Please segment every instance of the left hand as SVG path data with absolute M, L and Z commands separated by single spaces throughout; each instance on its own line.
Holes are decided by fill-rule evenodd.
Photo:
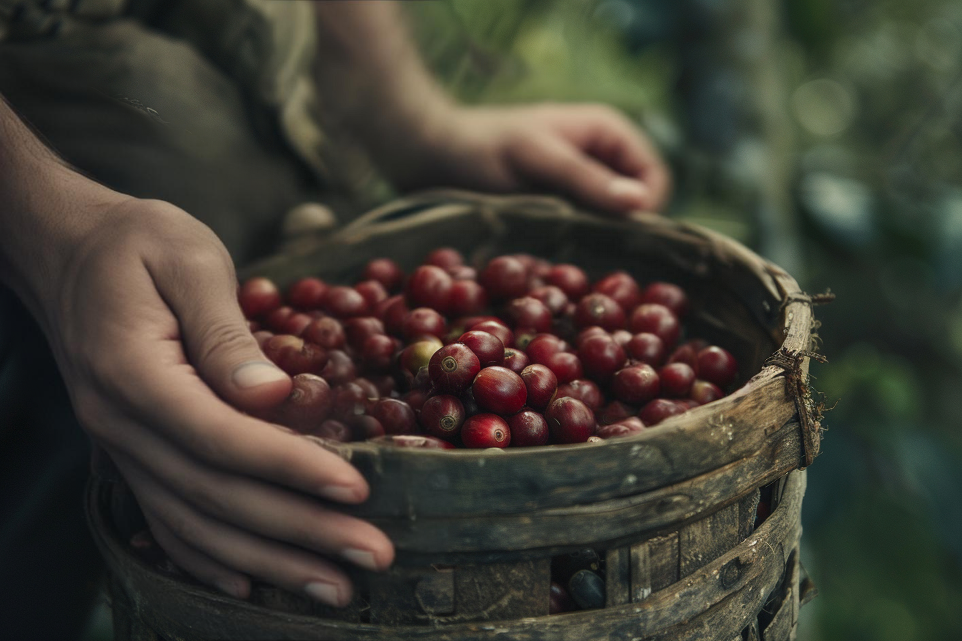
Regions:
M 450 186 L 497 192 L 509 192 L 542 190 L 559 192 L 588 206 L 619 213 L 635 210 L 657 211 L 665 206 L 670 190 L 671 177 L 668 169 L 651 142 L 630 120 L 612 108 L 597 104 L 543 104 L 511 107 L 454 107 L 442 114 L 434 112 L 434 121 L 422 128 L 422 133 L 406 150 L 406 162 L 389 172 L 401 187 Z

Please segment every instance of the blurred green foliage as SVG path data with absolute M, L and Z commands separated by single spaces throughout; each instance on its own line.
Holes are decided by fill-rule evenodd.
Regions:
M 823 452 L 810 471 L 804 514 L 803 561 L 819 587 L 821 595 L 802 611 L 801 641 L 942 641 L 962 638 L 962 4 L 956 0 L 868 1 L 683 0 L 442 0 L 408 4 L 426 59 L 457 96 L 472 103 L 544 100 L 607 102 L 627 112 L 656 139 L 675 169 L 677 188 L 669 215 L 708 225 L 741 240 L 788 268 L 808 292 L 832 288 L 839 300 L 820 310 L 822 349 L 831 364 L 813 367 L 813 384 L 838 406 L 826 416 Z

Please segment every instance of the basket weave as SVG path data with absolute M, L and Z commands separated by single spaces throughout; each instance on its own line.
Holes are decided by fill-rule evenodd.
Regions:
M 693 333 L 732 350 L 742 367 L 740 388 L 727 397 L 672 418 L 638 435 L 592 444 L 510 449 L 502 452 L 409 450 L 363 443 L 321 444 L 354 463 L 371 485 L 371 500 L 347 511 L 375 523 L 396 543 L 396 564 L 387 574 L 353 570 L 358 596 L 348 608 L 336 611 L 265 585 L 257 588 L 251 602 L 234 600 L 152 568 L 131 554 L 124 543 L 137 525 L 137 509 L 122 483 L 93 479 L 87 496 L 91 528 L 111 569 L 117 639 L 393 639 L 458 640 L 759 639 L 780 641 L 794 637 L 801 596 L 798 551 L 804 470 L 819 450 L 819 417 L 805 386 L 813 325 L 810 300 L 787 273 L 722 235 L 648 214 L 618 221 L 585 215 L 558 200 L 538 197 L 494 197 L 458 192 L 437 192 L 397 201 L 352 223 L 307 252 L 278 256 L 248 268 L 243 275 L 265 275 L 284 285 L 307 273 L 349 283 L 370 259 L 386 255 L 411 269 L 435 246 L 454 246 L 477 263 L 499 253 L 523 252 L 582 266 L 594 278 L 616 269 L 628 270 L 642 283 L 665 279 L 685 287 L 694 305 L 686 324 Z M 603 609 L 547 616 L 550 557 L 588 547 L 605 551 L 607 600 Z M 772 515 L 754 530 L 760 489 L 772 488 Z

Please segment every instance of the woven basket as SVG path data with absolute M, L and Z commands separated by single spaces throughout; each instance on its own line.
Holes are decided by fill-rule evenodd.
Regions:
M 811 594 L 798 566 L 800 515 L 806 468 L 819 450 L 819 418 L 806 386 L 813 327 L 812 300 L 787 273 L 722 235 L 648 214 L 621 221 L 586 215 L 555 199 L 536 197 L 491 197 L 459 192 L 433 192 L 395 202 L 352 223 L 307 252 L 277 256 L 246 269 L 244 275 L 267 275 L 283 285 L 307 274 L 350 283 L 370 259 L 386 255 L 411 269 L 435 246 L 454 246 L 476 263 L 501 253 L 523 252 L 582 266 L 594 278 L 616 269 L 629 270 L 641 283 L 666 279 L 687 289 L 693 308 L 685 323 L 692 333 L 726 347 L 739 359 L 742 386 L 729 396 L 670 419 L 638 435 L 598 443 L 486 451 L 433 451 L 384 447 L 368 443 L 322 444 L 352 462 L 371 484 L 371 498 L 364 505 L 346 510 L 381 527 L 395 543 L 398 558 L 390 572 L 375 574 L 351 569 L 358 595 L 349 607 L 338 611 L 268 586 L 257 586 L 250 602 L 235 600 L 148 564 L 130 552 L 125 541 L 143 522 L 123 482 L 94 478 L 87 493 L 90 524 L 111 571 L 117 639 L 328 639 L 332 641 L 374 639 L 470 640 L 761 639 L 772 641 L 794 638 L 799 605 Z M 605 560 L 606 603 L 604 608 L 547 616 L 551 557 L 586 548 L 601 550 Z M 773 511 L 756 530 L 756 509 L 762 492 Z

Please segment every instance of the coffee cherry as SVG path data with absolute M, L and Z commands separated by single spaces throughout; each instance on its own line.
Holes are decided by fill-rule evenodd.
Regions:
M 650 365 L 642 364 L 621 369 L 612 376 L 611 389 L 617 399 L 629 404 L 640 405 L 658 396 L 660 389 L 660 381 L 657 373 Z
M 456 395 L 468 388 L 481 370 L 479 358 L 468 347 L 462 344 L 457 343 L 441 347 L 432 357 L 429 364 L 429 373 L 432 381 L 439 391 Z
M 424 390 L 415 388 L 410 390 L 401 396 L 401 400 L 405 401 L 415 412 L 417 414 L 422 411 L 424 403 L 428 400 L 428 393 Z
M 630 320 L 630 331 L 634 334 L 645 332 L 653 333 L 661 339 L 667 348 L 676 344 L 680 334 L 680 326 L 677 318 L 668 307 L 658 304 L 642 304 L 633 311 Z
M 300 336 L 306 328 L 314 319 L 306 314 L 302 313 L 294 313 L 287 318 L 283 325 L 283 331 L 288 334 Z
M 352 431 L 353 440 L 358 441 L 373 440 L 379 437 L 383 437 L 386 433 L 381 423 L 373 417 L 368 415 L 359 415 L 351 418 L 348 424 Z
M 581 401 L 590 409 L 594 412 L 598 411 L 604 401 L 604 397 L 598 385 L 592 381 L 587 379 L 576 379 L 558 387 L 557 397 L 567 396 Z
M 576 266 L 568 264 L 560 264 L 554 266 L 549 269 L 545 277 L 545 281 L 550 285 L 556 286 L 562 290 L 570 300 L 578 300 L 584 296 L 589 292 L 589 282 L 586 273 Z
M 465 265 L 458 265 L 446 268 L 446 270 L 455 281 L 467 280 L 472 281 L 476 281 L 478 276 L 477 271 L 475 268 Z
M 490 297 L 495 300 L 502 300 L 515 298 L 525 295 L 528 289 L 528 271 L 518 258 L 507 256 L 502 256 L 491 259 L 479 275 L 479 279 Z
M 328 353 L 329 358 L 327 363 L 319 374 L 331 385 L 336 386 L 349 382 L 355 379 L 357 374 L 353 360 L 343 350 L 330 350 Z
M 393 376 L 389 374 L 371 374 L 369 379 L 376 389 L 380 397 L 385 397 L 396 398 L 397 382 Z
M 548 367 L 538 364 L 532 364 L 525 368 L 520 374 L 525 386 L 527 394 L 527 405 L 535 409 L 543 411 L 554 397 L 558 387 L 558 381 L 556 376 Z
M 238 301 L 246 318 L 253 319 L 262 317 L 281 306 L 281 293 L 273 281 L 262 277 L 256 277 L 248 280 L 238 289 Z
M 385 328 L 382 322 L 374 317 L 366 316 L 346 319 L 342 324 L 348 345 L 355 350 L 360 350 L 363 346 L 369 337 L 376 335 L 385 335 Z
M 466 326 L 468 330 L 483 331 L 492 334 L 501 340 L 505 348 L 510 347 L 514 345 L 514 333 L 508 327 L 498 320 L 484 320 L 471 325 Z
M 549 589 L 549 614 L 557 614 L 576 610 L 578 607 L 568 593 L 566 588 L 556 581 L 551 581 Z
M 494 335 L 487 332 L 476 330 L 472 330 L 462 334 L 458 337 L 457 342 L 464 344 L 478 357 L 482 368 L 494 365 L 502 365 L 504 361 L 505 353 L 504 345 L 499 338 Z
M 416 430 L 417 422 L 413 409 L 406 403 L 400 400 L 388 398 L 382 398 L 375 403 L 370 414 L 379 421 L 387 434 L 413 434 Z
M 612 335 L 607 331 L 597 325 L 588 327 L 587 327 L 579 331 L 575 340 L 575 344 L 579 349 L 583 342 L 589 338 L 596 337 L 612 338 Z
M 455 441 L 460 433 L 461 428 L 466 418 L 464 406 L 457 397 L 449 395 L 439 395 L 426 399 L 420 409 L 419 421 L 421 426 L 429 435 L 449 441 Z
M 436 339 L 434 340 L 426 339 L 411 344 L 404 348 L 400 353 L 398 359 L 398 363 L 401 369 L 409 373 L 412 377 L 416 376 L 421 368 L 427 368 L 430 362 L 431 357 L 443 346 L 440 340 Z
M 575 310 L 574 319 L 576 326 L 581 329 L 592 326 L 599 326 L 609 332 L 625 327 L 625 314 L 621 306 L 611 298 L 603 294 L 593 293 L 584 297 L 579 301 Z
M 665 282 L 654 282 L 647 286 L 641 296 L 641 302 L 647 304 L 651 303 L 660 304 L 668 308 L 679 318 L 683 318 L 687 313 L 689 309 L 689 305 L 688 298 L 683 289 L 676 285 Z
M 506 368 L 498 366 L 492 366 L 480 370 L 474 379 L 472 387 L 474 397 L 482 411 L 490 412 L 506 416 L 516 413 L 525 405 L 527 398 L 527 391 L 524 381 L 520 375 Z
M 579 400 L 569 397 L 561 397 L 554 400 L 547 408 L 545 416 L 553 441 L 559 443 L 581 443 L 586 441 L 588 437 L 594 434 L 595 428 L 595 417 L 589 408 Z
M 488 304 L 488 297 L 483 287 L 474 280 L 463 279 L 452 282 L 448 303 L 448 310 L 451 315 L 456 316 L 476 315 L 484 311 Z
M 569 345 L 560 338 L 552 334 L 542 333 L 534 336 L 529 342 L 525 349 L 525 351 L 533 363 L 544 364 L 555 354 L 569 349 Z
M 697 373 L 698 369 L 697 358 L 698 351 L 691 343 L 684 343 L 671 352 L 667 361 L 669 363 L 674 363 L 678 362 L 687 364 L 690 367 Z
M 592 336 L 581 343 L 578 352 L 585 374 L 592 379 L 603 384 L 607 383 L 614 374 L 625 365 L 626 357 L 625 350 L 611 338 L 606 336 Z
M 550 331 L 552 324 L 552 315 L 549 309 L 541 301 L 529 296 L 512 299 L 505 308 L 505 315 L 516 330 L 523 329 L 531 330 L 535 333 Z
M 268 328 L 275 332 L 287 333 L 287 320 L 297 312 L 291 306 L 281 306 L 270 311 L 265 318 L 265 323 Z
M 703 405 L 723 397 L 724 393 L 716 384 L 703 380 L 695 380 L 692 385 L 689 397 L 699 405 Z
M 422 338 L 428 336 L 441 337 L 445 335 L 447 328 L 447 324 L 443 316 L 433 309 L 425 307 L 420 307 L 407 312 L 402 323 L 402 336 L 408 341 Z
M 547 444 L 549 437 L 549 431 L 546 420 L 542 414 L 531 410 L 524 410 L 507 418 L 511 434 L 511 446 L 538 446 Z
M 311 374 L 302 373 L 292 377 L 292 389 L 287 398 L 279 405 L 273 408 L 267 415 L 268 420 L 306 434 L 314 432 L 328 416 L 332 410 L 333 396 L 329 384 L 321 377 Z
M 340 442 L 350 442 L 352 439 L 352 429 L 342 422 L 332 419 L 327 419 L 321 423 L 319 427 L 313 433 L 314 436 Z
M 553 317 L 562 313 L 569 301 L 568 297 L 560 288 L 551 285 L 534 288 L 529 294 L 529 296 L 538 300 L 544 304 L 549 310 Z
M 313 277 L 307 277 L 298 280 L 291 285 L 287 292 L 287 302 L 292 306 L 301 310 L 311 310 L 320 309 L 323 297 L 328 287 L 321 279 Z
M 371 279 L 358 283 L 353 287 L 366 301 L 370 310 L 376 309 L 377 305 L 389 297 L 388 293 L 384 286 L 379 281 Z
M 442 313 L 447 312 L 453 280 L 442 268 L 431 265 L 421 265 L 411 275 L 406 286 L 406 297 L 411 305 L 417 307 L 430 307 Z
M 410 434 L 387 434 L 370 439 L 371 442 L 381 445 L 410 448 L 425 449 L 434 449 L 441 450 L 454 449 L 454 445 L 444 440 L 429 436 Z
M 504 359 L 503 366 L 515 372 L 520 374 L 521 371 L 530 364 L 530 360 L 526 353 L 517 349 L 506 349 L 504 353 Z
M 362 390 L 365 398 L 369 400 L 377 400 L 381 395 L 380 391 L 374 383 L 370 379 L 362 377 L 354 379 L 353 383 L 359 386 Z M 367 406 L 373 407 L 373 402 L 365 405 Z
M 350 424 L 356 417 L 366 414 L 372 403 L 367 391 L 360 385 L 352 381 L 337 386 L 332 388 L 332 403 L 331 414 L 334 419 Z
M 407 303 L 402 295 L 395 295 L 379 303 L 375 311 L 375 316 L 381 319 L 384 324 L 386 333 L 396 337 L 402 336 L 403 326 L 403 321 L 409 311 Z
M 592 291 L 609 296 L 626 311 L 634 309 L 641 301 L 641 290 L 635 279 L 625 272 L 621 271 L 607 275 L 593 285 Z
M 597 432 L 597 436 L 606 439 L 625 436 L 629 436 L 640 433 L 646 429 L 642 421 L 636 417 L 632 417 L 629 419 L 600 427 Z
M 567 352 L 558 352 L 547 358 L 544 364 L 553 371 L 558 379 L 559 384 L 567 383 L 578 378 L 582 378 L 584 373 L 581 361 L 577 355 Z
M 404 274 L 399 265 L 391 259 L 385 258 L 378 258 L 370 261 L 366 266 L 362 274 L 363 280 L 375 280 L 381 283 L 389 292 L 398 290 L 403 282 Z
M 376 334 L 368 337 L 365 341 L 361 350 L 361 361 L 367 371 L 374 373 L 385 373 L 390 371 L 396 351 L 399 345 L 397 339 L 381 334 Z
M 445 247 L 436 249 L 429 253 L 424 262 L 425 265 L 433 265 L 447 270 L 452 267 L 463 265 L 464 259 L 460 252 L 450 247 Z
M 462 441 L 467 448 L 487 448 L 494 447 L 503 448 L 508 446 L 511 441 L 511 433 L 507 422 L 500 416 L 488 413 L 480 413 L 466 419 L 461 430 Z
M 342 324 L 337 320 L 331 317 L 323 317 L 312 321 L 302 332 L 302 338 L 308 341 L 316 344 L 328 350 L 339 349 L 345 345 L 346 341 L 346 335 Z
M 697 368 L 698 376 L 723 388 L 735 380 L 738 368 L 736 359 L 729 351 L 717 346 L 708 346 L 697 353 Z
M 661 368 L 658 372 L 661 388 L 661 394 L 666 397 L 673 398 L 680 398 L 688 396 L 695 378 L 695 374 L 691 367 L 684 363 L 671 363 Z
M 351 287 L 339 286 L 331 286 L 325 293 L 322 299 L 321 304 L 324 311 L 334 317 L 341 319 L 367 315 L 370 311 L 369 305 L 362 295 Z
M 285 335 L 276 335 L 267 340 L 262 348 L 266 357 L 291 376 L 304 373 L 314 373 L 321 372 L 329 358 L 329 353 L 321 347 L 295 336 L 283 334 Z
M 465 415 L 469 417 L 482 412 L 474 396 L 473 387 L 470 387 L 461 394 L 460 399 L 465 410 Z
M 663 341 L 657 335 L 646 332 L 634 334 L 627 344 L 626 349 L 628 356 L 637 361 L 648 364 L 654 367 L 658 367 L 665 361 L 665 350 Z
M 597 413 L 597 417 L 599 425 L 606 425 L 620 422 L 630 417 L 634 417 L 637 412 L 637 407 L 632 406 L 617 400 L 608 403 Z
M 651 401 L 641 408 L 638 416 L 646 426 L 653 426 L 658 424 L 669 417 L 684 413 L 688 408 L 675 400 L 658 398 Z

